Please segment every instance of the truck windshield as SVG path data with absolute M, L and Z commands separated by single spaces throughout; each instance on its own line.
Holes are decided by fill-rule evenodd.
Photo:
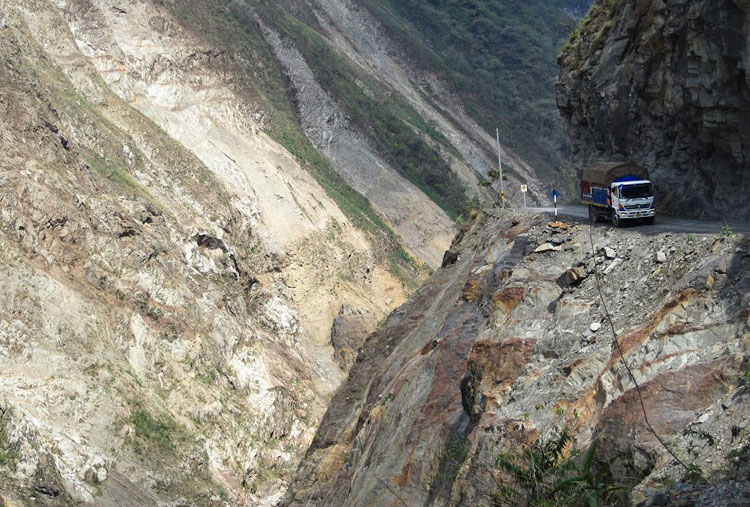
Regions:
M 653 196 L 653 190 L 651 184 L 638 184 L 634 185 L 623 185 L 621 188 L 621 197 L 625 199 L 637 199 L 648 198 Z

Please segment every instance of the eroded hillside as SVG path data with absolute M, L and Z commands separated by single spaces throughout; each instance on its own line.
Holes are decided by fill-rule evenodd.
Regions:
M 260 130 L 252 105 L 233 94 L 220 75 L 201 62 L 221 56 L 195 40 L 150 3 L 134 2 L 123 7 L 110 3 L 28 1 L 0 3 L 3 25 L 0 41 L 0 143 L 3 152 L 0 193 L 0 334 L 2 370 L 0 376 L 2 497 L 12 503 L 34 496 L 47 505 L 75 503 L 150 505 L 187 498 L 192 504 L 265 502 L 281 495 L 287 475 L 309 442 L 327 400 L 345 373 L 330 344 L 330 326 L 343 307 L 356 309 L 358 331 L 367 331 L 425 275 L 366 202 L 341 183 L 335 195 L 316 181 L 290 153 Z M 341 195 L 349 195 L 358 208 L 342 210 Z
M 0 0 L 0 409 L 0 500 L 11 505 L 33 500 L 41 505 L 272 505 L 280 499 L 336 388 L 344 379 L 363 340 L 393 308 L 399 307 L 439 264 L 469 203 L 491 202 L 497 190 L 482 184 L 496 163 L 494 139 L 447 75 L 418 60 L 377 13 L 353 1 Z M 548 192 L 538 181 L 537 166 L 505 146 L 509 182 L 529 181 L 531 203 Z
M 747 422 L 750 413 L 747 357 L 750 344 L 750 256 L 747 237 L 724 235 L 645 234 L 636 228 L 617 230 L 572 223 L 548 223 L 549 217 L 521 215 L 476 218 L 452 247 L 454 263 L 442 268 L 365 343 L 348 378 L 332 402 L 285 501 L 290 505 L 521 505 L 588 505 L 594 491 L 606 502 L 661 504 L 670 495 L 659 491 L 680 482 L 684 501 L 706 501 L 716 494 L 691 489 L 690 481 L 699 477 L 734 477 L 748 451 Z M 647 429 L 637 390 L 620 357 L 620 349 L 638 383 L 650 425 L 687 467 L 683 469 Z M 597 277 L 617 335 L 616 345 L 597 287 Z M 740 487 L 723 490 L 724 501 L 743 497 Z M 565 478 L 582 477 L 579 482 L 555 489 Z M 584 453 L 596 439 L 597 445 L 585 466 Z M 624 487 L 606 498 L 604 486 Z
M 415 253 L 424 252 L 445 214 L 452 217 L 462 213 L 467 198 L 490 199 L 484 188 L 476 185 L 497 165 L 494 126 L 500 126 L 508 182 L 528 182 L 531 202 L 542 202 L 552 185 L 563 186 L 564 152 L 557 115 L 550 100 L 555 72 L 553 54 L 573 27 L 588 1 L 536 1 L 528 8 L 518 9 L 510 2 L 444 4 L 424 17 L 404 4 L 396 7 L 367 1 L 286 0 L 281 2 L 239 0 L 208 3 L 197 0 L 165 1 L 171 12 L 197 35 L 230 54 L 233 74 L 253 77 L 236 82 L 239 93 L 255 95 L 272 113 L 264 118 L 264 127 L 291 152 L 305 159 L 311 158 L 288 128 L 288 117 L 297 117 L 308 140 L 331 160 L 332 167 L 385 214 Z M 415 14 L 424 22 L 434 21 L 433 34 L 455 30 L 463 35 L 456 43 L 433 40 L 430 31 L 412 19 Z M 505 33 L 498 50 L 504 52 L 497 58 L 486 57 L 495 47 L 483 35 L 489 22 Z M 456 50 L 487 66 L 473 70 L 454 67 Z M 416 189 L 428 195 L 442 211 L 414 204 Z M 452 28 L 446 24 L 451 9 L 461 13 L 462 24 Z M 508 198 L 521 203 L 518 185 L 506 185 Z M 550 51 L 534 47 L 537 41 Z

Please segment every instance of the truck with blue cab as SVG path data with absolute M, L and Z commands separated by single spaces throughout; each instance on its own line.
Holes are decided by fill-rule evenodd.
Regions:
M 601 219 L 610 220 L 615 227 L 619 227 L 625 220 L 632 221 L 639 219 L 648 224 L 653 224 L 655 220 L 654 189 L 646 169 L 636 165 L 624 162 L 596 162 L 582 169 L 580 173 L 580 180 L 581 202 L 588 206 L 589 217 L 592 222 L 596 222 Z

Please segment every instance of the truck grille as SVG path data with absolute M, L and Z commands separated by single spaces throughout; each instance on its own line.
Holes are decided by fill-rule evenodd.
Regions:
M 650 208 L 650 204 L 646 203 L 644 204 L 638 204 L 627 206 L 625 206 L 625 209 L 628 210 L 647 209 Z

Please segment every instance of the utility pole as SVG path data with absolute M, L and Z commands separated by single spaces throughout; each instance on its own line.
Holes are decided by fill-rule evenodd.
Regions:
M 503 176 L 501 155 L 499 137 L 499 130 L 500 129 L 496 128 L 496 136 L 498 155 L 498 160 L 500 177 L 501 191 L 501 203 L 503 208 L 505 208 L 505 204 L 504 183 Z

